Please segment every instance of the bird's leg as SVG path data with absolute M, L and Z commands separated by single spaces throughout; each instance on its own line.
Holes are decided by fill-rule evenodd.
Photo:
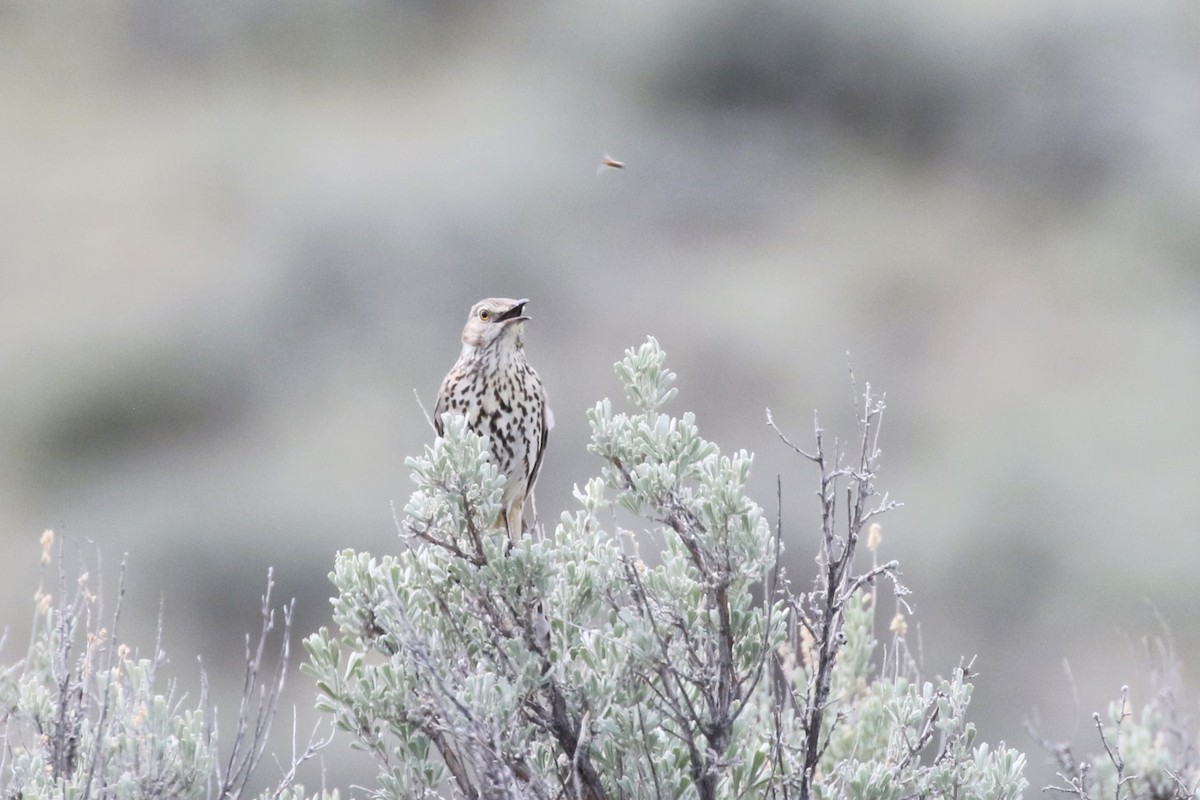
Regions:
M 538 525 L 539 520 L 536 503 L 536 495 L 533 493 L 529 493 L 528 498 L 531 508 L 531 515 L 529 525 L 531 531 L 536 539 L 540 541 L 544 539 L 544 529 L 539 529 Z
M 524 497 L 520 497 L 513 501 L 506 510 L 505 517 L 506 526 L 509 537 L 511 543 L 515 544 L 521 536 L 523 532 L 523 513 Z

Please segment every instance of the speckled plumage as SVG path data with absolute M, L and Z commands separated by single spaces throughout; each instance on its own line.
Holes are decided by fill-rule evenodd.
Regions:
M 533 491 L 539 472 L 552 419 L 541 380 L 524 356 L 524 306 L 529 301 L 504 298 L 489 298 L 476 303 L 472 308 L 462 335 L 463 348 L 458 360 L 443 380 L 436 404 L 434 422 L 440 436 L 443 432 L 441 417 L 447 412 L 464 414 L 471 430 L 488 437 L 494 463 L 506 478 L 501 519 L 496 523 L 505 525 L 514 542 L 522 533 L 524 503 Z

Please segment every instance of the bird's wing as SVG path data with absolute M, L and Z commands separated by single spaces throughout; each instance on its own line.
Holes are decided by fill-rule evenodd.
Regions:
M 526 491 L 527 495 L 532 493 L 539 474 L 548 438 L 549 431 L 554 425 L 553 413 L 547 404 L 543 404 L 544 410 L 541 434 L 534 465 L 531 471 Z
M 447 391 L 445 379 L 439 391 L 435 406 L 433 418 L 433 422 L 436 432 L 439 437 L 444 435 L 442 416 L 447 410 L 446 403 Z

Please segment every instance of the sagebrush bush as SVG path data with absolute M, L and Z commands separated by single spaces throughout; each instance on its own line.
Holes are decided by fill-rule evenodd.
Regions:
M 379 759 L 379 797 L 584 797 L 589 798 L 898 797 L 1014 798 L 1026 790 L 1021 753 L 977 742 L 966 714 L 972 689 L 966 668 L 946 680 L 921 681 L 898 632 L 884 660 L 874 635 L 875 579 L 896 577 L 894 561 L 856 571 L 855 556 L 861 531 L 892 504 L 874 493 L 875 433 L 883 405 L 865 393 L 855 457 L 846 463 L 828 458 L 818 430 L 815 453 L 801 453 L 818 465 L 822 502 L 817 581 L 810 592 L 795 592 L 779 564 L 784 543 L 795 547 L 799 536 L 772 529 L 761 507 L 744 494 L 753 458 L 743 451 L 728 455 L 700 436 L 691 413 L 676 418 L 660 411 L 676 393 L 661 350 L 653 339 L 615 365 L 632 411 L 619 413 L 607 399 L 590 411 L 591 452 L 601 458 L 601 475 L 576 488 L 577 510 L 563 514 L 552 531 L 525 536 L 514 545 L 495 527 L 501 482 L 488 459 L 486 441 L 469 431 L 462 418 L 445 417 L 445 435 L 409 462 L 418 488 L 405 509 L 401 530 L 408 546 L 393 557 L 343 551 L 332 574 L 337 635 L 324 629 L 306 641 L 323 709 Z M 644 521 L 645 531 L 624 531 L 614 505 Z
M 372 797 L 785 799 L 1018 798 L 1028 789 L 1021 752 L 980 742 L 967 716 L 972 690 L 970 662 L 933 681 L 922 677 L 906 647 L 907 607 L 896 561 L 879 561 L 881 529 L 876 518 L 895 505 L 875 489 L 882 401 L 863 391 L 853 447 L 827 446 L 818 426 L 811 452 L 780 439 L 816 470 L 819 511 L 801 532 L 783 530 L 744 492 L 754 459 L 743 451 L 727 455 L 699 435 L 693 415 L 663 412 L 676 393 L 661 350 L 652 338 L 616 365 L 630 411 L 601 400 L 588 414 L 600 474 L 575 489 L 576 505 L 549 531 L 535 530 L 514 543 L 496 526 L 502 485 L 484 439 L 470 432 L 462 418 L 445 417 L 445 434 L 409 463 L 417 486 L 400 521 L 405 548 L 381 559 L 345 550 L 335 559 L 333 613 L 337 634 L 323 628 L 305 641 L 320 708 L 380 765 Z M 267 670 L 263 647 L 275 624 L 268 581 L 257 648 L 247 636 L 245 700 L 224 754 L 203 691 L 192 704 L 158 674 L 164 659 L 156 643 L 145 658 L 116 638 L 119 607 L 105 621 L 86 573 L 71 581 L 60 565 L 57 592 L 39 591 L 33 637 L 26 657 L 0 669 L 0 795 L 7 800 L 39 798 L 238 798 L 258 765 L 286 672 L 291 607 L 284 607 L 280 659 Z M 1069 746 L 1046 743 L 1060 764 L 1058 791 L 1090 798 L 1194 800 L 1200 780 L 1200 756 L 1181 706 L 1177 670 L 1146 706 L 1135 713 L 1125 692 L 1106 717 L 1095 716 L 1101 753 L 1078 761 Z M 795 587 L 780 562 L 785 546 L 815 548 L 817 575 L 807 591 Z M 294 769 L 328 743 L 318 738 L 260 799 L 307 800 Z M 896 599 L 885 644 L 877 637 L 882 580 Z M 42 563 L 53 562 L 49 536 Z
M 55 557 L 53 533 L 43 534 L 42 568 L 48 569 L 58 562 L 58 578 L 53 593 L 44 584 L 38 591 L 32 636 L 26 657 L 0 668 L 0 795 L 7 800 L 104 800 L 182 800 L 192 798 L 238 798 L 244 794 L 263 752 L 287 666 L 292 606 L 284 606 L 279 657 L 273 669 L 267 663 L 264 647 L 278 620 L 270 605 L 271 577 L 262 600 L 262 628 L 254 651 L 248 636 L 242 706 L 222 754 L 214 714 L 203 688 L 194 702 L 187 702 L 173 681 L 164 681 L 159 672 L 166 658 L 157 642 L 143 654 L 117 638 L 124 588 L 124 563 L 116 608 L 110 616 L 102 613 L 101 587 L 94 586 L 87 570 L 68 581 L 61 544 Z M 294 767 L 273 789 L 262 793 L 261 798 L 304 799 L 304 788 L 294 782 Z M 321 742 L 315 742 L 299 759 L 310 758 Z M 334 800 L 336 795 L 321 794 L 322 800 Z
M 1146 648 L 1151 659 L 1153 693 L 1145 705 L 1135 708 L 1131 702 L 1129 686 L 1122 687 L 1119 700 L 1110 704 L 1105 714 L 1093 713 L 1095 736 L 1082 758 L 1075 757 L 1071 743 L 1055 743 L 1042 738 L 1030 725 L 1030 731 L 1043 747 L 1052 754 L 1058 767 L 1057 778 L 1046 790 L 1087 800 L 1110 798 L 1117 800 L 1194 800 L 1200 796 L 1200 747 L 1194 731 L 1196 703 L 1184 686 L 1180 667 L 1169 635 L 1146 640 Z

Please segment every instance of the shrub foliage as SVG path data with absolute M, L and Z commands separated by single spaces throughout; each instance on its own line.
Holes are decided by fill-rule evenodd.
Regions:
M 664 412 L 676 391 L 657 342 L 651 339 L 615 365 L 630 409 L 620 412 L 606 399 L 589 412 L 592 452 L 601 459 L 601 474 L 575 490 L 578 508 L 562 515 L 553 530 L 528 534 L 513 546 L 494 526 L 502 487 L 483 439 L 468 430 L 462 418 L 445 417 L 445 434 L 409 463 L 417 486 L 400 523 L 407 547 L 393 557 L 341 552 L 333 572 L 335 633 L 324 629 L 305 641 L 324 709 L 380 762 L 378 797 L 605 798 L 1015 798 L 1026 789 L 1021 753 L 979 742 L 966 715 L 972 689 L 968 668 L 956 668 L 949 679 L 922 681 L 904 645 L 902 614 L 893 618 L 893 641 L 885 651 L 875 639 L 876 580 L 889 580 L 900 597 L 896 563 L 875 561 L 879 529 L 873 518 L 894 505 L 875 491 L 876 436 L 883 405 L 867 388 L 858 411 L 859 435 L 848 457 L 835 442 L 830 454 L 818 427 L 813 451 L 795 450 L 819 472 L 820 520 L 816 580 L 808 591 L 796 590 L 780 565 L 781 553 L 803 539 L 774 525 L 745 491 L 753 460 L 744 450 L 726 455 L 699 434 L 693 415 Z M 872 565 L 858 568 L 859 537 L 867 537 Z
M 410 463 L 417 486 L 400 523 L 406 548 L 382 559 L 345 550 L 333 570 L 335 633 L 323 628 L 305 641 L 322 711 L 380 766 L 372 797 L 559 798 L 839 799 L 1018 798 L 1028 789 L 1021 752 L 979 741 L 967 714 L 972 691 L 970 664 L 959 664 L 947 678 L 923 679 L 905 645 L 907 607 L 896 561 L 879 561 L 880 515 L 895 505 L 875 490 L 878 426 L 885 405 L 866 388 L 856 409 L 859 429 L 851 447 L 828 446 L 818 424 L 811 451 L 780 439 L 816 469 L 818 509 L 813 525 L 787 532 L 744 493 L 753 460 L 745 451 L 726 455 L 699 435 L 693 415 L 670 416 L 663 410 L 676 394 L 660 348 L 652 338 L 615 365 L 630 410 L 602 401 L 588 414 L 601 474 L 576 489 L 577 508 L 514 544 L 496 527 L 502 484 L 483 440 L 457 418 L 445 417 L 445 434 Z M 277 624 L 267 585 L 257 643 L 247 636 L 243 702 L 223 754 L 204 688 L 193 703 L 161 674 L 165 658 L 157 642 L 145 654 L 117 639 L 123 584 L 114 611 L 107 615 L 86 571 L 69 579 L 59 544 L 56 590 L 38 590 L 32 639 L 25 657 L 0 668 L 0 796 L 7 800 L 237 798 L 249 793 L 287 671 L 291 605 L 283 607 L 279 658 L 269 667 L 264 645 Z M 1200 786 L 1200 758 L 1173 649 L 1158 642 L 1158 693 L 1140 710 L 1132 709 L 1127 688 L 1106 715 L 1094 714 L 1097 753 L 1077 759 L 1070 745 L 1039 739 L 1060 767 L 1052 790 L 1080 798 L 1196 800 Z M 306 800 L 296 770 L 329 743 L 315 736 L 260 799 Z M 785 545 L 802 545 L 813 531 L 817 574 L 806 590 L 796 587 L 780 563 Z M 885 644 L 876 638 L 881 582 L 892 587 L 896 605 Z M 53 536 L 43 536 L 43 567 L 55 563 Z M 338 791 L 322 790 L 312 800 L 337 800 Z

